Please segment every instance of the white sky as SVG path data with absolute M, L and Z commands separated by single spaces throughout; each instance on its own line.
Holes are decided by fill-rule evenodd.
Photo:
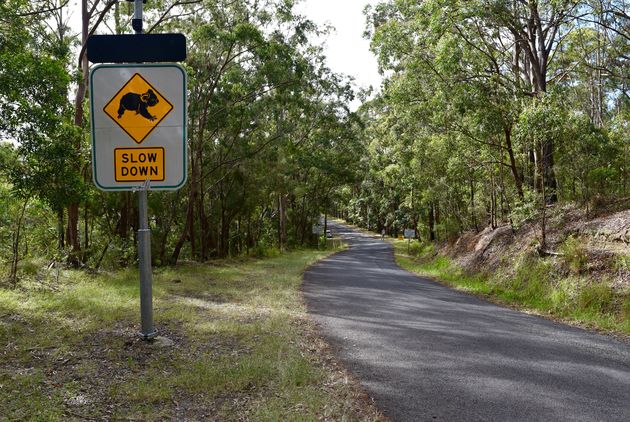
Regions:
M 379 0 L 303 0 L 297 7 L 298 12 L 305 15 L 318 24 L 329 24 L 336 28 L 335 32 L 331 34 L 326 42 L 326 54 L 328 58 L 328 64 L 333 71 L 350 75 L 354 77 L 358 86 L 368 88 L 371 84 L 375 89 L 379 88 L 382 79 L 378 72 L 377 61 L 369 50 L 369 41 L 362 38 L 365 27 L 365 18 L 362 12 L 367 4 L 375 5 Z

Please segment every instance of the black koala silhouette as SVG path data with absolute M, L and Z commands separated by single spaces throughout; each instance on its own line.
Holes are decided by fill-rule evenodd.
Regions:
M 121 98 L 118 113 L 118 118 L 120 119 L 126 110 L 133 111 L 151 121 L 155 121 L 156 117 L 150 114 L 147 109 L 149 107 L 155 106 L 159 101 L 152 89 L 149 89 L 145 94 L 139 94 L 131 92 L 126 94 Z

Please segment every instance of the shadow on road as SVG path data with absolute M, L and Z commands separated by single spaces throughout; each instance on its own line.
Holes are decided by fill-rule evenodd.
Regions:
M 497 306 L 404 271 L 395 265 L 391 244 L 332 222 L 332 230 L 351 244 L 351 248 L 312 267 L 304 276 L 304 293 L 310 313 L 321 326 L 324 334 L 337 349 L 340 358 L 372 394 L 382 411 L 396 421 L 444 420 L 449 421 L 489 420 L 494 421 L 520 420 L 525 421 L 630 421 L 630 353 L 627 345 L 602 336 Z

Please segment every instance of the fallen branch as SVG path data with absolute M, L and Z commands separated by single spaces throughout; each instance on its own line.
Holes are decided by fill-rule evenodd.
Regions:
M 565 254 L 564 253 L 556 252 L 544 249 L 540 247 L 540 245 L 536 246 L 536 251 L 541 257 L 548 256 L 565 256 Z

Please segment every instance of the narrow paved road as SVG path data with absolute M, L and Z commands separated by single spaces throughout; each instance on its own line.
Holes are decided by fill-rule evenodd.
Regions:
M 417 277 L 395 266 L 391 246 L 385 242 L 351 231 L 343 226 L 333 224 L 332 231 L 349 240 L 353 247 L 314 266 L 305 274 L 304 293 L 311 314 L 321 326 L 324 334 L 337 350 L 338 356 L 373 396 L 379 408 L 394 421 L 630 421 L 630 345 L 599 335 L 493 305 L 469 295 L 456 292 L 431 281 Z

